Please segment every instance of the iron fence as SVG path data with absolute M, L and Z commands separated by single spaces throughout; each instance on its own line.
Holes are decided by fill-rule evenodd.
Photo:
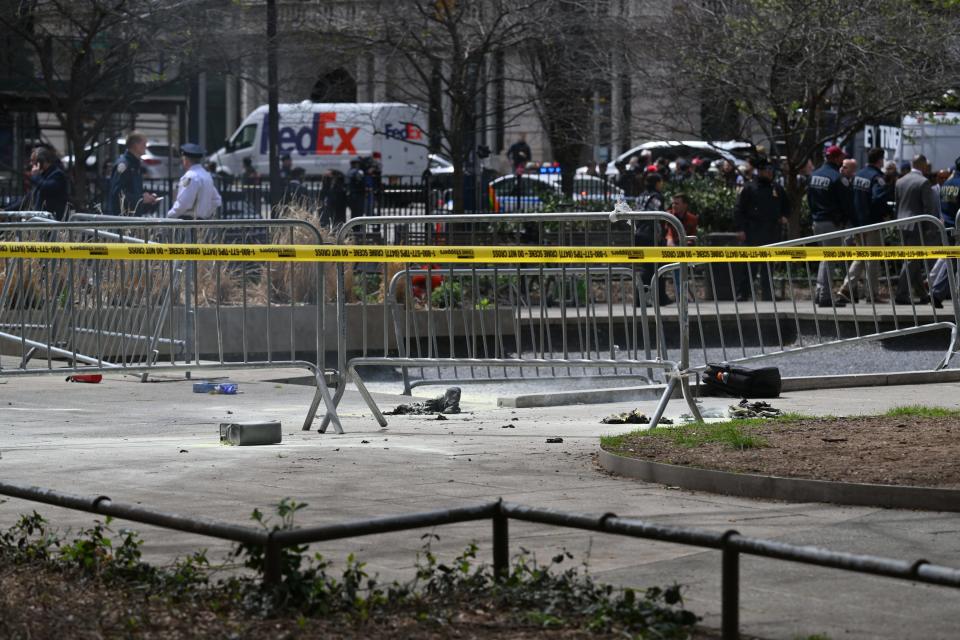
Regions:
M 778 541 L 741 535 L 737 530 L 718 531 L 659 524 L 642 520 L 618 517 L 613 513 L 598 515 L 576 513 L 527 506 L 500 500 L 469 506 L 292 529 L 264 529 L 221 522 L 212 519 L 159 511 L 138 505 L 115 502 L 106 496 L 82 496 L 31 486 L 0 481 L 0 494 L 22 499 L 245 544 L 260 545 L 264 550 L 263 583 L 269 587 L 282 582 L 282 549 L 293 546 L 466 522 L 490 520 L 493 552 L 493 573 L 498 580 L 508 577 L 510 552 L 509 521 L 528 522 L 718 550 L 721 554 L 721 631 L 723 640 L 737 640 L 740 628 L 740 573 L 741 555 L 747 555 L 940 586 L 960 588 L 960 569 L 930 563 L 922 558 L 914 561 L 836 551 L 819 547 L 795 545 Z
M 419 216 L 454 212 L 454 202 L 452 174 L 413 176 L 371 176 L 354 183 L 341 173 L 330 176 L 283 180 L 280 192 L 276 196 L 276 203 L 301 209 L 310 213 L 327 226 L 342 224 L 350 217 L 377 216 Z M 572 176 L 565 192 L 559 173 L 522 175 L 465 177 L 463 210 L 472 213 L 529 213 L 562 210 L 594 211 L 609 207 L 626 195 L 613 178 L 582 175 Z M 217 217 L 224 219 L 262 219 L 283 214 L 274 211 L 268 176 L 249 178 L 215 175 L 214 182 L 224 202 Z M 164 198 L 158 205 L 139 205 L 137 212 L 138 217 L 162 217 L 177 195 L 178 178 L 161 179 L 144 178 L 144 190 Z M 21 180 L 0 180 L 0 208 L 16 207 L 26 192 Z M 86 200 L 91 204 L 88 210 L 104 212 L 109 181 L 103 178 L 90 178 Z
M 322 401 L 338 432 L 343 432 L 328 387 L 324 368 L 328 342 L 326 316 L 334 310 L 333 270 L 321 263 L 281 263 L 166 261 L 81 260 L 8 258 L 0 263 L 0 347 L 7 357 L 14 356 L 16 364 L 0 368 L 0 375 L 66 374 L 95 371 L 147 372 L 289 367 L 308 369 L 318 386 L 303 425 L 309 429 Z M 0 239 L 19 241 L 51 241 L 97 243 L 245 243 L 323 244 L 325 238 L 314 225 L 298 220 L 181 221 L 132 219 L 80 214 L 67 223 L 34 220 L 0 225 Z

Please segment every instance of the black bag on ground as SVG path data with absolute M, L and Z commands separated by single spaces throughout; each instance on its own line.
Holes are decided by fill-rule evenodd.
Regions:
M 756 369 L 752 369 L 721 363 L 719 364 L 708 364 L 702 375 L 702 379 L 707 389 L 721 394 L 745 398 L 774 398 L 779 397 L 782 385 L 780 372 L 777 367 L 767 367 Z

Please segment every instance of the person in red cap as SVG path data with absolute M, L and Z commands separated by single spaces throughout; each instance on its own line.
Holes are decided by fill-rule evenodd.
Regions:
M 852 218 L 852 198 L 850 181 L 841 172 L 842 163 L 846 155 L 838 145 L 832 145 L 825 150 L 825 162 L 811 175 L 807 194 L 814 235 L 824 234 L 843 229 Z M 821 307 L 844 306 L 847 302 L 839 297 L 834 297 L 831 272 L 831 263 L 822 260 L 819 267 L 815 295 L 815 303 Z M 843 240 L 837 238 L 823 241 L 823 246 L 839 246 Z

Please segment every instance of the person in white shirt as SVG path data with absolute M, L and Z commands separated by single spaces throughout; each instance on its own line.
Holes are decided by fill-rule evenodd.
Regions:
M 172 207 L 167 214 L 166 218 L 191 219 L 212 219 L 223 202 L 217 190 L 209 173 L 202 165 L 202 161 L 205 155 L 204 149 L 196 144 L 188 143 L 181 146 L 180 152 L 182 165 L 185 172 L 179 183 L 177 198 Z

